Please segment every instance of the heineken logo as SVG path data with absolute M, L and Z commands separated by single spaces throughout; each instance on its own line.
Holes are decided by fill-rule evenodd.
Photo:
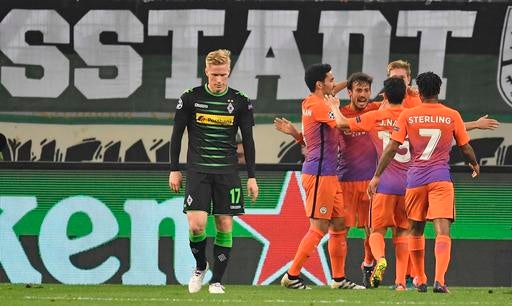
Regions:
M 50 207 L 42 221 L 38 235 L 38 260 L 43 264 L 44 268 L 56 281 L 66 284 L 97 284 L 107 282 L 119 271 L 123 272 L 121 279 L 122 284 L 145 285 L 165 285 L 168 281 L 168 276 L 159 268 L 159 224 L 165 219 L 169 219 L 175 224 L 174 243 L 175 250 L 173 266 L 174 276 L 179 284 L 187 284 L 190 276 L 190 268 L 196 265 L 192 256 L 183 256 L 189 248 L 187 219 L 180 208 L 183 198 L 178 197 L 161 202 L 151 199 L 126 199 L 122 207 L 123 217 L 116 216 L 106 203 L 95 197 L 78 195 L 64 198 Z M 36 269 L 26 252 L 25 247 L 18 238 L 15 226 L 23 217 L 40 206 L 35 196 L 0 196 L 0 251 L 1 268 L 12 283 L 40 283 L 44 281 L 42 272 Z M 118 238 L 121 223 L 125 216 L 130 224 L 130 249 L 129 270 L 122 270 L 121 261 L 116 254 L 110 253 L 98 266 L 85 268 L 72 260 L 73 257 L 101 246 Z M 91 226 L 89 233 L 75 237 L 68 237 L 68 225 L 77 213 L 87 217 Z

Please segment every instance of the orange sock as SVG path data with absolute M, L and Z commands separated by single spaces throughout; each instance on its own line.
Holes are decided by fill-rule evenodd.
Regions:
M 304 263 L 309 257 L 316 247 L 324 235 L 320 230 L 316 228 L 310 227 L 309 231 L 305 235 L 300 243 L 293 261 L 291 266 L 288 271 L 288 274 L 292 276 L 299 276 Z
M 396 275 L 395 284 L 399 284 L 406 285 L 405 280 L 407 265 L 409 260 L 408 237 L 406 236 L 400 236 L 393 239 L 395 247 L 396 265 Z
M 439 282 L 441 285 L 445 285 L 445 275 L 449 265 L 451 252 L 451 237 L 444 235 L 437 235 L 435 242 L 435 256 L 436 260 L 435 271 L 435 280 Z
M 407 265 L 406 275 L 410 275 L 409 276 L 414 278 L 415 274 L 413 270 L 413 267 L 411 257 L 409 251 L 407 255 L 408 256 Z
M 334 280 L 336 278 L 341 278 L 345 276 L 345 263 L 347 251 L 347 246 L 346 241 L 347 229 L 342 231 L 329 231 L 328 250 L 331 263 L 332 276 Z
M 379 232 L 372 232 L 368 240 L 371 250 L 372 255 L 378 260 L 382 257 L 385 257 L 385 247 L 384 236 Z
M 425 246 L 425 239 L 423 235 L 421 236 L 409 236 L 409 241 L 408 245 L 411 258 L 413 265 L 414 272 L 418 278 L 418 284 L 426 284 L 427 279 L 424 268 Z
M 372 254 L 369 242 L 369 238 L 368 237 L 364 239 L 364 263 L 368 264 L 366 265 L 371 265 L 373 262 L 375 258 L 374 257 Z

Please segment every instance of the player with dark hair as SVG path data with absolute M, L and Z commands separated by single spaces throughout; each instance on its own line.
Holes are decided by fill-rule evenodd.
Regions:
M 340 139 L 339 178 L 343 191 L 345 207 L 347 214 L 345 222 L 348 227 L 354 227 L 365 228 L 366 236 L 364 240 L 364 256 L 361 265 L 361 269 L 363 273 L 363 284 L 368 288 L 372 287 L 369 281 L 375 263 L 375 259 L 371 251 L 369 242 L 368 215 L 370 204 L 370 200 L 366 192 L 370 180 L 375 169 L 377 158 L 377 153 L 367 132 L 363 131 L 354 132 L 350 131 L 345 131 L 340 133 L 341 137 Z M 349 76 L 347 83 L 347 88 L 351 103 L 339 109 L 345 118 L 354 118 L 368 112 L 379 108 L 380 104 L 374 103 L 370 103 L 371 89 L 373 78 L 366 74 L 361 72 L 357 72 Z
M 377 160 L 376 152 L 370 138 L 366 132 L 355 132 L 345 131 L 338 133 L 338 142 L 339 148 L 337 170 L 338 179 L 343 192 L 343 198 L 345 209 L 345 226 L 350 227 L 366 227 L 368 222 L 369 199 L 366 193 L 366 189 L 374 171 Z M 380 103 L 369 103 L 371 92 L 371 85 L 373 80 L 369 75 L 359 72 L 351 75 L 346 83 L 350 100 L 349 104 L 340 108 L 343 115 L 349 119 L 370 111 L 380 108 Z M 364 259 L 361 265 L 363 273 L 363 284 L 368 288 L 370 287 L 369 280 L 375 262 L 367 239 L 364 241 Z M 274 123 L 277 129 L 282 132 L 293 136 L 300 143 L 304 136 L 287 120 L 283 118 L 275 118 Z M 335 94 L 335 90 L 328 94 Z M 366 228 L 367 236 L 370 234 Z M 346 253 L 342 256 L 346 258 Z
M 252 130 L 254 124 L 253 107 L 248 98 L 239 91 L 228 87 L 228 81 L 230 70 L 230 51 L 221 49 L 211 52 L 207 55 L 205 73 L 208 79 L 207 84 L 186 91 L 178 101 L 170 145 L 170 153 L 171 171 L 169 177 L 169 186 L 174 192 L 179 192 L 183 178 L 178 167 L 182 136 L 186 127 L 188 132 L 187 169 L 187 184 L 185 193 L 184 208 L 189 224 L 191 250 L 197 264 L 189 283 L 188 290 L 192 293 L 200 291 L 204 277 L 209 267 L 205 254 L 206 248 L 206 227 L 208 214 L 214 214 L 217 231 L 213 249 L 214 257 L 213 275 L 209 288 L 209 293 L 225 293 L 221 281 L 228 263 L 232 246 L 232 237 L 233 215 L 244 214 L 244 204 L 240 178 L 238 177 L 236 147 L 236 133 L 240 128 L 248 174 L 247 187 L 249 196 L 255 201 L 258 195 L 258 187 L 255 176 L 255 149 Z
M 399 117 L 390 141 L 379 161 L 375 174 L 367 190 L 372 197 L 376 192 L 384 170 L 393 158 L 401 145 L 408 139 L 412 156 L 412 163 L 407 174 L 407 186 L 405 200 L 407 214 L 411 227 L 411 235 L 409 239 L 409 249 L 418 282 L 418 292 L 427 292 L 427 279 L 424 268 L 425 242 L 423 234 L 426 220 L 432 221 L 436 235 L 435 248 L 436 267 L 433 291 L 437 293 L 449 293 L 445 280 L 445 276 L 450 260 L 451 246 L 450 227 L 455 218 L 454 190 L 450 175 L 448 164 L 453 138 L 473 169 L 473 177 L 479 176 L 479 166 L 476 160 L 474 152 L 468 140 L 470 140 L 461 117 L 457 111 L 445 106 L 439 102 L 438 96 L 442 82 L 439 76 L 432 72 L 419 74 L 416 80 L 422 102 L 420 106 L 404 110 Z
M 325 95 L 331 94 L 334 84 L 334 77 L 329 64 L 315 64 L 308 67 L 305 74 L 305 81 L 311 93 L 302 103 L 302 122 L 307 153 L 302 169 L 302 184 L 306 193 L 306 214 L 310 220 L 310 228 L 299 245 L 291 266 L 281 280 L 281 286 L 292 289 L 309 289 L 300 277 L 300 273 L 304 263 L 316 248 L 324 235 L 329 232 L 328 246 L 331 263 L 333 281 L 330 288 L 353 289 L 365 289 L 345 278 L 346 235 L 347 229 L 344 223 L 345 210 L 344 212 L 342 191 L 338 182 L 337 173 L 338 138 L 334 118 L 324 99 Z
M 382 281 L 387 264 L 385 256 L 385 249 L 384 236 L 388 227 L 392 228 L 395 247 L 396 261 L 396 273 L 395 286 L 397 290 L 405 290 L 405 280 L 407 264 L 409 254 L 407 244 L 408 224 L 404 205 L 405 179 L 410 158 L 407 142 L 400 149 L 401 153 L 396 155 L 390 166 L 383 174 L 384 178 L 376 195 L 371 199 L 369 223 L 370 231 L 369 243 L 373 254 L 378 262 L 370 277 L 369 283 L 373 287 L 378 287 Z M 405 82 L 400 78 L 393 77 L 385 80 L 384 85 L 384 93 L 385 99 L 381 109 L 363 114 L 354 118 L 346 119 L 339 111 L 339 100 L 333 96 L 329 100 L 330 106 L 336 118 L 338 128 L 349 129 L 354 132 L 368 132 L 377 151 L 378 155 L 382 154 L 383 148 L 387 145 L 394 124 L 402 110 L 401 104 L 404 98 L 406 90 Z

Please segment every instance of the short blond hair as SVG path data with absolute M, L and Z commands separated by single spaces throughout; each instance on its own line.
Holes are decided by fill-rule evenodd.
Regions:
M 411 67 L 409 62 L 402 60 L 395 60 L 397 61 L 390 62 L 387 67 L 387 74 L 389 77 L 391 70 L 396 69 L 402 69 L 406 70 L 407 75 L 410 76 L 411 74 Z
M 212 51 L 207 54 L 206 58 L 205 63 L 207 67 L 211 65 L 222 65 L 226 64 L 230 65 L 230 56 L 231 52 L 229 50 L 225 49 L 217 49 L 219 50 Z

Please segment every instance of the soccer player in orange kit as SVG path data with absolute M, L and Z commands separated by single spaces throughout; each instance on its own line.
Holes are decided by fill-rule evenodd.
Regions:
M 407 174 L 407 186 L 405 200 L 407 214 L 411 227 L 411 235 L 409 239 L 409 249 L 418 281 L 418 292 L 427 292 L 427 278 L 424 267 L 425 243 L 423 234 L 426 221 L 429 220 L 433 222 L 436 234 L 435 249 L 436 266 L 433 293 L 450 293 L 444 279 L 450 260 L 451 248 L 450 227 L 455 218 L 454 190 L 449 170 L 449 157 L 453 138 L 469 162 L 470 166 L 473 170 L 473 177 L 479 176 L 479 167 L 473 149 L 469 143 L 469 137 L 461 117 L 457 111 L 447 107 L 439 102 L 438 96 L 442 82 L 439 76 L 432 72 L 419 74 L 416 80 L 422 101 L 421 106 L 404 110 L 399 117 L 389 144 L 385 149 L 379 161 L 375 174 L 370 183 L 368 189 L 369 194 L 373 196 L 376 192 L 384 170 L 395 155 L 400 145 L 404 143 L 408 137 L 412 158 L 412 164 Z

